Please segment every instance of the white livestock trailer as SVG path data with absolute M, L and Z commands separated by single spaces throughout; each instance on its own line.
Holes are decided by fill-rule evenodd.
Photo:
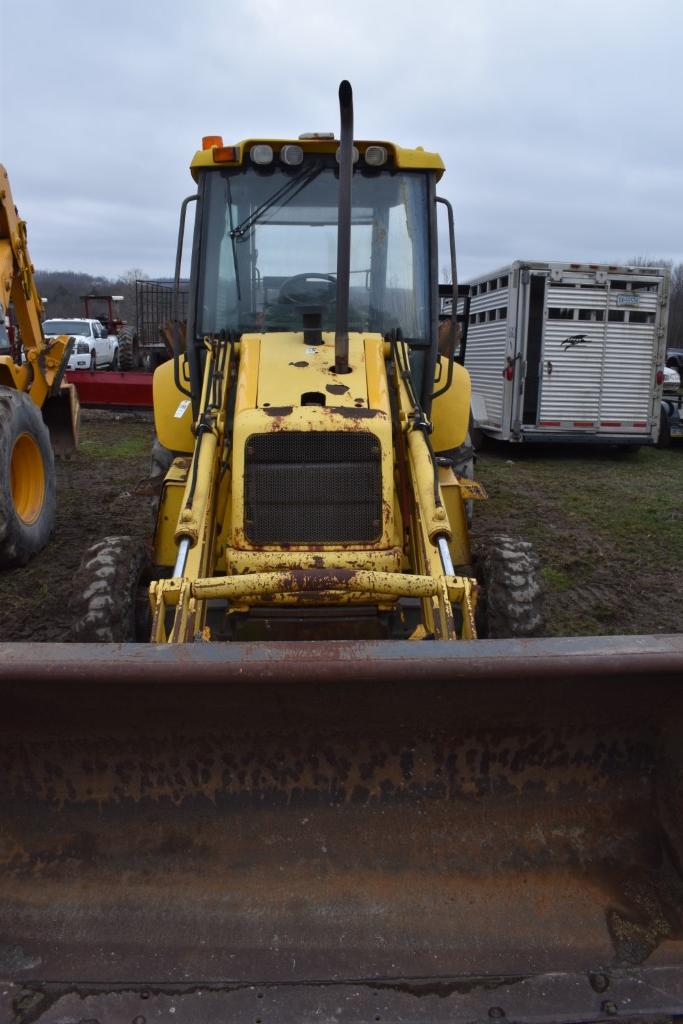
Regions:
M 669 272 L 666 268 L 527 261 L 518 261 L 468 282 L 469 296 L 458 300 L 458 312 L 467 320 L 464 361 L 472 380 L 472 411 L 475 424 L 488 435 L 510 441 L 548 441 L 645 445 L 655 443 L 659 431 L 669 294 Z

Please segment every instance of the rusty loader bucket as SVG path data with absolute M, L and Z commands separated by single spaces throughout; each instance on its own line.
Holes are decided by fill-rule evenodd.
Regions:
M 31 1024 L 172 1021 L 176 1024 L 304 1022 L 579 1021 L 670 1018 L 683 1011 L 683 636 L 524 641 L 199 644 L 187 645 L 0 645 L 1 734 L 0 783 L 0 1020 Z

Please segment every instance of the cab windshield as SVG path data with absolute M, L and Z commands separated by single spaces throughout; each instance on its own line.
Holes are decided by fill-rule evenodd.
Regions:
M 90 324 L 86 321 L 68 320 L 48 320 L 43 322 L 43 330 L 46 335 L 62 335 L 91 336 Z
M 303 310 L 315 308 L 321 312 L 323 330 L 335 328 L 338 178 L 337 168 L 321 159 L 299 168 L 246 168 L 207 172 L 204 195 L 196 333 L 202 336 L 224 331 L 301 330 Z M 428 176 L 423 172 L 382 172 L 356 168 L 353 175 L 349 329 L 386 333 L 398 327 L 409 340 L 427 345 L 430 334 L 428 206 Z

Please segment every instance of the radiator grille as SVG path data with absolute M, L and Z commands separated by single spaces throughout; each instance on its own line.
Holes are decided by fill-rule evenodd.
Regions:
M 378 438 L 370 432 L 279 431 L 273 433 L 252 435 L 247 441 L 245 456 L 245 535 L 252 544 L 372 543 L 380 538 L 382 530 L 381 450 Z

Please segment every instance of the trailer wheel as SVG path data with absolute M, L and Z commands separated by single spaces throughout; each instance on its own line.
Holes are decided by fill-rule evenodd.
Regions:
M 56 509 L 54 457 L 50 441 L 49 431 L 38 408 L 27 395 L 12 388 L 0 387 L 0 566 L 5 567 L 24 564 L 47 544 L 54 529 Z
M 477 607 L 477 630 L 482 637 L 495 638 L 520 638 L 542 635 L 544 623 L 543 608 L 543 589 L 539 572 L 539 560 L 530 543 L 505 535 L 491 537 L 484 552 L 475 558 L 475 573 L 482 588 Z
M 671 434 L 668 407 L 663 403 L 661 407 L 660 416 L 659 431 L 656 443 L 656 448 L 663 449 L 669 447 L 671 443 Z
M 72 622 L 71 639 L 76 642 L 129 642 L 149 640 L 149 615 L 147 603 L 147 587 L 151 578 L 151 560 L 147 547 L 136 539 L 129 536 L 113 536 L 106 538 L 90 547 L 84 554 L 74 579 L 70 607 Z
M 121 329 L 118 335 L 119 345 L 119 364 L 121 369 L 126 371 L 138 368 L 140 364 L 140 356 L 138 335 L 134 327 L 128 326 Z

